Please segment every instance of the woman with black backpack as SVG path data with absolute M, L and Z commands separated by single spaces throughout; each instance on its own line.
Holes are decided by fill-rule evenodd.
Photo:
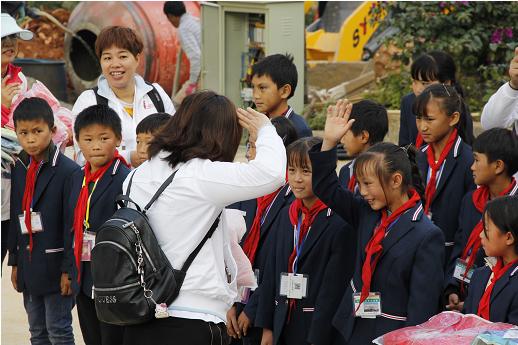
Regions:
M 223 208 L 237 201 L 255 198 L 273 192 L 285 182 L 286 156 L 283 142 L 266 116 L 251 109 L 237 109 L 229 99 L 210 91 L 203 91 L 187 96 L 176 113 L 156 136 L 149 148 L 149 160 L 143 163 L 125 182 L 124 191 L 132 177 L 130 198 L 142 207 L 149 201 L 161 185 L 173 172 L 177 171 L 173 180 L 148 211 L 149 222 L 161 248 L 174 268 L 180 268 L 191 253 L 204 238 Z M 168 317 L 133 326 L 126 326 L 124 345 L 161 344 L 228 344 L 225 322 L 227 310 L 231 307 L 237 295 L 235 286 L 236 266 L 229 249 L 229 239 L 225 232 L 227 220 L 223 212 L 217 229 L 204 245 L 188 270 L 178 297 L 167 308 Z M 241 139 L 243 126 L 256 140 L 256 158 L 247 164 L 233 162 Z

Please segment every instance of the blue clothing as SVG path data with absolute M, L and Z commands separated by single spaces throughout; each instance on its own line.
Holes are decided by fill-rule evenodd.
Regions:
M 260 298 L 256 321 L 256 326 L 272 329 L 274 334 L 274 344 L 332 344 L 337 332 L 332 328 L 331 321 L 346 287 L 347 281 L 351 278 L 354 262 L 355 240 L 353 231 L 347 223 L 329 209 L 322 210 L 316 217 L 307 235 L 297 261 L 297 273 L 306 275 L 308 279 L 308 286 L 307 297 L 296 301 L 288 322 L 289 303 L 287 296 L 280 296 L 280 278 L 282 273 L 288 271 L 289 258 L 294 248 L 294 228 L 290 221 L 288 204 L 282 211 L 274 226 L 278 229 L 273 247 L 270 252 L 265 274 L 268 279 L 264 279 L 260 287 Z
M 423 213 L 423 207 L 420 202 L 400 216 L 382 242 L 383 250 L 372 277 L 370 290 L 381 294 L 382 316 L 371 319 L 354 316 L 353 293 L 360 292 L 362 287 L 361 271 L 366 257 L 365 249 L 377 225 L 381 219 L 381 212 L 372 210 L 368 204 L 360 197 L 356 196 L 340 184 L 336 175 L 336 149 L 320 153 L 321 145 L 316 145 L 310 150 L 309 155 L 312 165 L 320 167 L 313 170 L 313 191 L 322 201 L 354 227 L 358 237 L 354 275 L 347 287 L 333 320 L 333 325 L 340 333 L 343 339 L 337 343 L 344 344 L 367 344 L 377 337 L 393 330 L 422 323 L 437 313 L 443 285 L 444 247 L 444 234 Z
M 74 338 L 72 326 L 72 310 L 74 306 L 74 296 L 62 296 L 58 293 L 47 294 L 43 296 L 34 296 L 24 292 L 23 295 L 24 306 L 28 316 L 31 345 L 74 345 Z
M 489 319 L 493 322 L 503 322 L 511 324 L 518 325 L 518 263 L 514 263 L 495 284 L 490 297 L 490 308 Z M 469 293 L 465 301 L 464 306 L 463 313 L 468 314 L 477 314 L 480 301 L 485 291 L 489 279 L 491 275 L 491 270 L 487 265 L 476 270 L 473 274 L 471 281 Z
M 60 292 L 61 273 L 67 272 L 72 263 L 64 254 L 67 249 L 64 239 L 65 227 L 65 219 L 64 210 L 68 201 L 65 187 L 68 183 L 71 175 L 80 169 L 77 164 L 59 152 L 59 148 L 50 143 L 36 178 L 32 211 L 40 213 L 44 231 L 32 234 L 33 244 L 32 254 L 29 253 L 29 235 L 21 233 L 19 216 L 23 214 L 22 203 L 25 187 L 27 170 L 30 163 L 29 156 L 23 150 L 12 171 L 11 205 L 10 214 L 11 223 L 9 237 L 9 251 L 8 266 L 17 266 L 17 287 L 19 292 L 25 292 L 34 296 L 42 296 Z
M 122 193 L 122 184 L 131 170 L 117 158 L 111 165 L 99 181 L 91 196 L 90 203 L 89 221 L 90 227 L 88 231 L 96 233 L 98 228 L 108 219 L 112 216 L 117 209 L 115 201 L 116 197 Z M 81 272 L 80 287 L 77 284 L 77 271 L 72 244 L 74 241 L 74 232 L 73 228 L 74 212 L 82 186 L 84 175 L 84 168 L 76 171 L 72 174 L 70 183 L 67 189 L 67 201 L 65 213 L 66 213 L 67 225 L 66 248 L 70 249 L 66 253 L 69 260 L 73 260 L 73 264 L 68 273 L 72 278 L 72 286 L 75 294 L 81 289 L 86 296 L 92 296 L 93 279 L 91 269 L 91 263 L 88 261 L 81 261 Z
M 312 135 L 312 131 L 305 120 L 302 116 L 297 114 L 293 111 L 288 111 L 287 118 L 291 121 L 295 128 L 297 132 L 299 138 L 306 137 L 311 137 Z
M 471 147 L 463 142 L 459 136 L 445 160 L 440 177 L 438 176 L 438 184 L 432 201 L 430 207 L 431 218 L 434 224 L 438 226 L 444 233 L 446 250 L 445 255 L 445 261 L 450 258 L 455 239 L 455 235 L 459 227 L 459 216 L 463 199 L 466 194 L 476 188 L 473 179 L 471 168 L 473 161 L 473 155 Z M 422 177 L 424 181 L 428 181 L 429 169 L 426 153 L 430 145 L 425 145 L 421 149 L 417 156 L 417 164 Z

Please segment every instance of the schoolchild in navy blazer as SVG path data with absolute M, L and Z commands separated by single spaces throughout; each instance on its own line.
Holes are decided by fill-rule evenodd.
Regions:
M 293 310 L 289 311 L 289 299 L 279 294 L 281 273 L 287 272 L 288 264 L 288 259 L 293 250 L 294 232 L 289 217 L 289 205 L 282 210 L 274 225 L 276 229 L 275 238 L 269 258 L 263 281 L 260 287 L 260 300 L 256 318 L 256 326 L 264 328 L 273 329 L 274 337 L 274 344 L 332 344 L 337 335 L 331 324 L 332 319 L 336 311 L 353 271 L 354 257 L 356 243 L 352 229 L 343 219 L 329 209 L 322 210 L 315 219 L 301 252 L 298 264 L 297 272 L 306 275 L 309 279 L 307 297 L 297 301 Z
M 417 159 L 417 163 L 422 177 L 426 182 L 424 210 L 426 215 L 443 231 L 445 237 L 446 261 L 450 258 L 451 252 L 459 225 L 459 213 L 464 195 L 475 188 L 471 167 L 473 163 L 473 155 L 471 147 L 465 143 L 465 138 L 470 136 L 466 131 L 466 118 L 460 110 L 463 104 L 460 97 L 452 86 L 440 84 L 435 84 L 425 89 L 417 98 L 414 104 L 414 111 L 417 117 L 417 127 L 426 144 L 422 147 Z
M 316 146 L 310 151 L 311 165 L 320 167 L 313 174 L 313 188 L 316 195 L 353 226 L 357 233 L 358 241 L 355 264 L 355 271 L 333 319 L 333 326 L 337 328 L 343 338 L 338 344 L 368 344 L 376 337 L 396 329 L 422 323 L 437 312 L 443 282 L 444 238 L 442 233 L 423 213 L 423 208 L 420 202 L 401 216 L 382 242 L 383 250 L 372 278 L 371 291 L 381 293 L 381 315 L 373 319 L 354 317 L 353 294 L 362 290 L 362 267 L 366 257 L 365 249 L 381 217 L 381 212 L 372 210 L 366 200 L 356 196 L 340 184 L 335 173 L 336 163 L 336 150 L 321 152 L 321 146 Z
M 65 224 L 64 210 L 67 206 L 68 198 L 65 187 L 74 171 L 79 171 L 79 166 L 60 152 L 58 147 L 51 143 L 47 150 L 37 177 L 32 204 L 33 211 L 41 214 L 44 231 L 33 234 L 33 245 L 32 252 L 29 256 L 29 236 L 21 234 L 19 215 L 23 214 L 22 202 L 25 186 L 27 170 L 29 165 L 29 157 L 25 150 L 21 152 L 12 171 L 11 208 L 11 219 L 16 220 L 11 222 L 11 226 L 9 238 L 9 266 L 17 266 L 17 288 L 19 292 L 25 292 L 37 296 L 60 292 L 60 278 L 63 273 L 68 273 L 73 261 L 63 255 L 67 245 L 64 240 Z
M 471 280 L 469 292 L 464 304 L 464 313 L 476 314 L 492 322 L 503 322 L 518 325 L 518 215 L 516 211 L 518 207 L 518 196 L 504 196 L 488 202 L 484 214 L 484 223 L 485 227 L 481 237 L 484 250 L 491 258 L 487 258 L 488 265 L 475 270 Z

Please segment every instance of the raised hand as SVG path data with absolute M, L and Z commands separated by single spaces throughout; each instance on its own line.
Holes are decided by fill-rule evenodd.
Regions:
M 324 132 L 324 137 L 321 151 L 325 151 L 333 149 L 338 144 L 341 139 L 350 129 L 355 120 L 349 120 L 352 108 L 352 103 L 345 99 L 344 100 L 340 100 L 334 105 L 329 106 L 327 110 L 327 115 Z

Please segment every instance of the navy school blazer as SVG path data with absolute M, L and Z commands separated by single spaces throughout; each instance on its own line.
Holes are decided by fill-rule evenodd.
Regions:
M 444 280 L 444 234 L 423 213 L 423 205 L 419 203 L 401 216 L 382 242 L 383 250 L 372 278 L 371 292 L 381 292 L 382 315 L 374 319 L 360 318 L 354 317 L 354 308 L 352 298 L 353 293 L 360 292 L 362 285 L 361 272 L 365 257 L 365 248 L 381 218 L 381 212 L 372 210 L 362 198 L 354 195 L 340 184 L 336 175 L 336 149 L 320 153 L 321 145 L 316 145 L 309 152 L 312 166 L 319 168 L 313 170 L 313 191 L 319 198 L 353 226 L 358 236 L 354 274 L 333 319 L 333 324 L 343 337 L 339 344 L 367 344 L 377 337 L 393 330 L 422 323 L 437 313 Z
M 90 217 L 89 221 L 90 227 L 89 231 L 96 233 L 99 226 L 100 226 L 113 215 L 117 208 L 115 200 L 118 195 L 122 194 L 122 184 L 131 170 L 117 158 L 99 181 L 91 197 L 90 206 Z M 84 167 L 74 172 L 68 187 L 68 193 L 66 213 L 67 224 L 65 240 L 67 244 L 67 250 L 66 255 L 73 264 L 69 269 L 69 273 L 72 278 L 72 287 L 75 294 L 81 291 L 87 296 L 91 297 L 92 293 L 93 281 L 90 262 L 81 262 L 81 275 L 80 286 L 78 286 L 77 279 L 78 274 L 73 251 L 74 235 L 73 225 L 74 217 L 74 213 L 84 178 Z
M 459 228 L 455 236 L 455 243 L 447 265 L 445 277 L 445 292 L 444 297 L 446 303 L 449 294 L 454 293 L 458 294 L 462 301 L 465 299 L 470 284 L 464 284 L 465 291 L 461 295 L 460 286 L 460 281 L 453 277 L 456 260 L 460 258 L 474 227 L 482 219 L 482 214 L 478 211 L 473 203 L 472 195 L 474 191 L 470 191 L 463 198 L 459 215 Z M 476 258 L 474 264 L 475 268 L 485 266 L 485 261 L 484 259 L 486 256 L 482 246 L 480 246 L 476 254 Z M 510 191 L 509 195 L 516 195 L 518 191 L 518 184 Z
M 288 298 L 279 295 L 281 273 L 287 272 L 289 258 L 293 250 L 294 228 L 289 219 L 289 204 L 282 211 L 275 223 L 276 230 L 274 243 L 270 252 L 265 274 L 260 289 L 259 305 L 256 318 L 256 326 L 264 328 L 273 329 L 275 345 L 279 343 L 281 338 L 284 344 L 331 344 L 336 336 L 336 331 L 332 329 L 331 321 L 346 287 L 346 283 L 350 279 L 354 266 L 355 243 L 354 232 L 348 224 L 329 209 L 325 209 L 317 215 L 302 249 L 298 265 L 298 272 L 309 276 L 308 287 L 308 294 L 306 298 L 297 301 L 288 321 Z
M 286 116 L 291 121 L 295 128 L 298 135 L 298 138 L 309 137 L 313 136 L 312 135 L 312 131 L 305 120 L 301 115 L 295 113 L 293 109 L 293 108 L 290 107 Z
M 473 156 L 471 147 L 463 142 L 459 135 L 456 141 L 455 145 L 446 158 L 436 191 L 430 207 L 433 223 L 439 227 L 444 233 L 446 250 L 446 262 L 450 258 L 455 239 L 455 235 L 459 227 L 459 215 L 463 197 L 469 192 L 475 189 L 472 172 L 470 168 L 473 163 Z M 426 155 L 429 145 L 425 145 L 417 155 L 417 164 L 424 182 L 427 179 L 429 168 Z
M 17 286 L 19 292 L 25 292 L 32 295 L 39 296 L 60 292 L 60 286 L 61 274 L 68 271 L 67 269 L 71 264 L 64 255 L 66 244 L 64 240 L 65 222 L 64 210 L 67 204 L 67 194 L 64 189 L 70 177 L 79 167 L 76 163 L 61 153 L 52 142 L 48 148 L 37 176 L 33 200 L 33 212 L 40 212 L 44 231 L 33 235 L 33 250 L 29 259 L 29 236 L 21 234 L 19 215 L 23 214 L 22 203 L 26 180 L 26 175 L 29 164 L 29 157 L 26 152 L 22 151 L 12 170 L 10 209 L 10 225 L 8 241 L 9 257 L 8 266 L 17 266 Z
M 491 294 L 490 301 L 490 321 L 495 322 L 503 322 L 511 324 L 518 325 L 518 263 L 515 263 L 496 283 Z M 476 269 L 472 276 L 469 293 L 465 301 L 463 312 L 466 314 L 477 314 L 480 301 L 485 291 L 486 286 L 491 274 L 491 269 L 487 266 Z

